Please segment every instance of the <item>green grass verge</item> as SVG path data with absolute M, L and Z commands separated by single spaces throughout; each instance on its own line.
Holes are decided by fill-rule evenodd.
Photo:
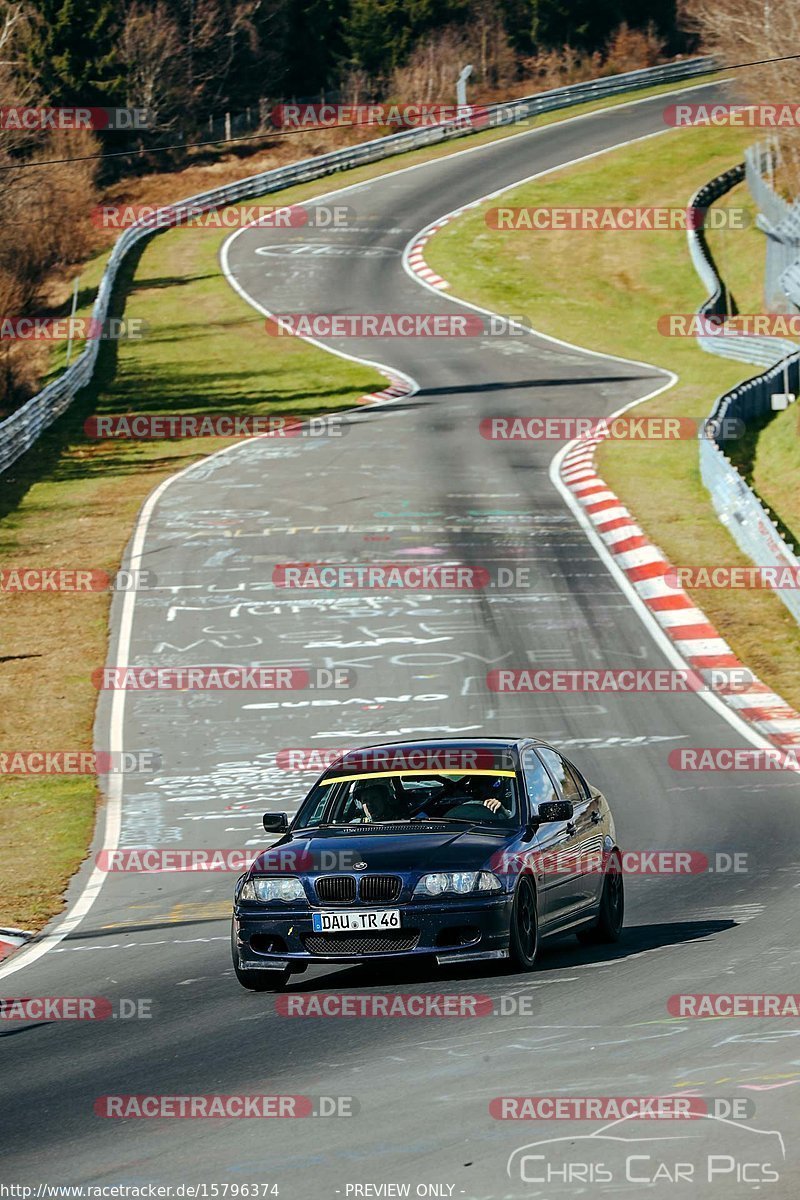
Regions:
M 739 213 L 744 212 L 745 230 L 709 227 L 706 234 L 708 246 L 715 260 L 717 268 L 738 308 L 744 314 L 764 311 L 763 291 L 765 236 L 756 226 L 757 208 L 746 185 L 742 183 L 730 191 L 713 206 L 715 210 L 737 210 L 736 215 L 730 217 L 731 222 L 740 220 Z
M 661 313 L 694 311 L 704 297 L 681 233 L 640 233 L 498 232 L 487 227 L 484 207 L 468 213 L 436 234 L 426 249 L 427 263 L 451 282 L 453 294 L 500 312 L 524 313 L 536 328 L 589 348 L 653 363 L 677 372 L 680 381 L 668 392 L 639 407 L 640 414 L 704 418 L 718 395 L 756 370 L 706 354 L 689 339 L 661 337 L 656 324 Z M 698 186 L 741 159 L 749 136 L 744 131 L 694 129 L 670 133 L 549 175 L 503 195 L 507 205 L 683 205 Z M 743 564 L 748 562 L 719 522 L 700 479 L 697 445 L 689 441 L 676 443 L 608 442 L 600 449 L 598 466 L 603 476 L 673 563 L 682 565 Z M 792 704 L 800 707 L 800 630 L 778 598 L 772 593 L 707 590 L 693 596 L 743 659 Z M 748 281 L 761 279 L 763 248 L 755 231 L 712 234 L 712 246 L 722 264 L 734 264 L 734 288 L 760 308 L 758 289 Z M 728 202 L 738 201 L 742 188 Z
M 266 338 L 261 317 L 230 289 L 219 273 L 218 254 L 223 237 L 208 230 L 180 229 L 155 236 L 130 260 L 120 280 L 114 314 L 143 319 L 150 332 L 143 340 L 103 347 L 97 381 L 5 476 L 0 504 L 0 567 L 91 566 L 114 572 L 137 513 L 148 493 L 167 475 L 228 443 L 212 439 L 159 442 L 89 442 L 81 432 L 85 418 L 94 413 L 235 411 L 311 413 L 345 408 L 384 382 L 373 370 L 338 358 L 298 340 Z M 89 681 L 91 670 L 105 659 L 109 599 L 103 595 L 0 595 L 0 750 L 85 749 L 91 746 L 96 694 Z M 93 827 L 98 795 L 93 777 L 0 778 L 0 924 L 39 929 L 61 906 L 65 885 L 85 855 Z M 329 190 L 518 133 L 524 124 L 404 155 L 263 198 L 265 202 L 298 203 Z M 607 107 L 685 87 L 680 83 L 583 105 L 533 121 L 537 128 Z M 107 256 L 104 251 L 81 270 L 78 314 L 88 316 Z M 64 368 L 64 346 L 53 350 L 52 375 Z
M 756 443 L 752 475 L 752 482 L 759 495 L 772 510 L 789 539 L 793 542 L 796 554 L 800 555 L 800 436 L 800 415 L 796 405 L 775 416 L 762 431 Z

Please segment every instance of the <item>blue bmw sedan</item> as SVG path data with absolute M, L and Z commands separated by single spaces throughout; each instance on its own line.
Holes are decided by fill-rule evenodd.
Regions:
M 335 760 L 318 779 L 291 822 L 285 813 L 265 813 L 264 830 L 281 836 L 236 882 L 232 928 L 232 953 L 235 973 L 243 988 L 275 991 L 310 964 L 340 964 L 424 956 L 440 964 L 497 959 L 521 972 L 534 968 L 541 937 L 574 931 L 583 941 L 615 942 L 621 934 L 624 908 L 622 869 L 611 812 L 604 796 L 556 749 L 536 739 L 481 739 L 392 743 L 348 751 Z

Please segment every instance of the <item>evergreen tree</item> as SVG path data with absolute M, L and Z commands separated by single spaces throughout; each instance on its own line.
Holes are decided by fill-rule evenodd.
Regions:
M 51 103 L 89 106 L 106 104 L 119 98 L 122 80 L 116 45 L 119 27 L 117 6 L 110 0 L 34 0 L 37 18 L 34 22 L 28 46 L 28 61 L 42 93 Z
M 370 75 L 384 75 L 403 62 L 414 43 L 431 31 L 462 22 L 466 16 L 469 0 L 352 0 L 349 14 L 344 23 L 344 36 L 352 65 L 363 69 Z
M 538 4 L 538 0 L 501 0 L 499 7 L 503 19 L 503 23 L 513 49 L 519 53 L 525 55 L 530 54 L 534 48 L 534 29 Z
M 625 21 L 631 28 L 644 28 L 650 22 L 673 43 L 681 44 L 676 34 L 676 0 L 649 0 L 644 6 L 637 0 L 522 0 L 530 6 L 532 16 L 531 29 L 534 44 L 541 48 L 553 48 L 568 44 L 587 51 L 600 50 L 617 27 Z
M 289 30 L 286 67 L 283 84 L 283 95 L 304 98 L 315 96 L 325 89 L 335 86 L 340 77 L 345 56 L 344 24 L 350 5 L 350 0 L 289 0 L 288 22 Z

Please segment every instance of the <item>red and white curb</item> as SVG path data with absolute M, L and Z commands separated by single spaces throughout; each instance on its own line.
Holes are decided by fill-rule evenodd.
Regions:
M 447 220 L 443 220 L 432 226 L 412 244 L 408 251 L 407 260 L 410 269 L 431 286 L 440 290 L 449 288 L 449 283 L 430 268 L 425 261 L 423 249 L 431 236 L 451 220 L 456 214 L 448 215 Z
M 0 962 L 12 953 L 27 943 L 34 936 L 29 932 L 14 928 L 0 929 Z
M 389 386 L 379 391 L 363 395 L 359 399 L 357 403 L 361 405 L 373 404 L 412 394 L 415 390 L 411 383 L 400 376 L 388 371 L 384 371 L 389 380 Z
M 667 573 L 673 569 L 661 551 L 650 542 L 629 511 L 598 474 L 594 460 L 596 448 L 605 438 L 598 436 L 582 440 L 568 449 L 562 460 L 560 474 L 562 481 L 580 505 L 599 536 L 634 590 L 690 668 L 698 671 L 718 668 L 748 670 L 703 612 L 682 588 L 672 587 L 666 582 Z M 724 702 L 761 735 L 777 747 L 800 746 L 800 714 L 748 671 L 752 682 L 746 691 L 722 690 L 717 693 Z
M 450 288 L 450 283 L 431 269 L 425 261 L 423 249 L 426 244 L 437 232 L 468 211 L 482 206 L 485 202 L 485 198 L 480 198 L 450 212 L 431 225 L 427 227 L 407 249 L 405 253 L 405 260 L 410 270 L 422 279 L 430 286 L 439 290 L 445 290 Z

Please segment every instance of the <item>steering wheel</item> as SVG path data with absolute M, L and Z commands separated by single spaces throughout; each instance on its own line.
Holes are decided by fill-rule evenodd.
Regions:
M 479 816 L 482 820 L 503 819 L 507 814 L 502 808 L 494 814 L 482 801 L 471 800 L 455 806 L 442 814 L 442 819 L 453 817 L 475 819 Z

